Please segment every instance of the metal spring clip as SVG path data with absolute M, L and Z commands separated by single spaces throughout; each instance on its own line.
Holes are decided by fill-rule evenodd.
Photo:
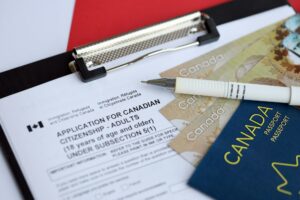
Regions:
M 172 52 L 195 46 L 203 45 L 218 40 L 220 36 L 215 24 L 214 20 L 204 13 L 196 12 L 161 23 L 116 37 L 104 41 L 98 42 L 77 48 L 73 49 L 73 55 L 75 60 L 70 63 L 69 66 L 72 72 L 79 71 L 83 81 L 86 82 L 106 76 L 106 73 L 129 65 L 150 57 L 167 52 Z M 206 31 L 206 34 L 198 37 L 195 42 L 190 43 L 175 47 L 162 49 L 150 52 L 131 61 L 113 67 L 105 68 L 103 64 L 128 55 L 174 40 L 179 39 L 194 33 L 200 32 L 201 31 Z

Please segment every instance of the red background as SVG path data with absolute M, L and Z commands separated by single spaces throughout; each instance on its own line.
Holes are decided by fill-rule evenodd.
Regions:
M 199 0 L 147 0 L 149 1 L 136 0 L 77 0 L 75 6 L 69 41 L 68 45 L 68 49 L 95 41 L 101 40 L 106 38 L 133 30 L 142 27 L 166 20 L 181 15 L 191 12 L 203 9 L 225 2 L 230 0 L 206 0 L 199 3 Z
M 77 46 L 111 37 L 111 36 L 120 34 L 142 27 L 149 25 L 191 12 L 204 9 L 210 7 L 229 1 L 230 0 L 207 0 L 203 1 L 197 0 L 151 0 L 147 1 L 135 0 L 77 0 L 75 6 L 69 40 L 68 46 L 68 50 L 70 50 Z M 300 12 L 300 0 L 289 0 L 290 3 Z

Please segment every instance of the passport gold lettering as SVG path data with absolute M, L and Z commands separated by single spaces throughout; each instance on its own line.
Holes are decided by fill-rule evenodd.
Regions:
M 250 146 L 249 141 L 251 141 L 255 139 L 257 129 L 261 129 L 265 122 L 265 118 L 268 118 L 268 112 L 274 109 L 269 107 L 258 106 L 257 109 L 257 113 L 252 114 L 249 118 L 249 120 L 245 126 L 246 131 L 241 131 L 239 132 L 240 136 L 235 139 L 235 143 L 231 145 L 231 150 L 226 152 L 224 155 L 224 158 L 225 162 L 231 165 L 236 165 L 240 163 L 241 159 L 243 156 L 243 151 L 248 149 Z
M 271 140 L 271 141 L 275 143 L 278 139 L 282 133 L 284 129 L 284 128 L 288 123 L 290 118 L 287 116 L 285 116 L 281 122 L 280 124 L 275 131 L 275 132 L 272 137 Z
M 264 132 L 265 135 L 269 135 L 274 128 L 276 124 L 280 118 L 281 117 L 281 113 L 277 111 L 273 118 L 272 119 L 268 126 Z

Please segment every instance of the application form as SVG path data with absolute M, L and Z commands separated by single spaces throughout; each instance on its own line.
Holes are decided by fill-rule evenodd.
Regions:
M 214 48 L 293 14 L 293 10 L 287 6 L 241 20 L 219 27 L 222 37 L 220 41 L 209 46 L 193 48 L 163 56 L 155 57 L 109 74 L 104 78 L 88 83 L 82 83 L 78 74 L 72 74 L 10 96 L 0 100 L 0 123 L 26 180 L 35 199 L 51 200 L 56 199 L 66 200 L 77 199 L 95 200 L 158 199 L 209 199 L 205 195 L 188 187 L 186 183 L 195 168 L 183 159 L 168 147 L 168 142 L 179 132 L 159 113 L 159 109 L 169 102 L 174 98 L 171 91 L 141 84 L 140 81 L 156 78 L 160 72 L 195 57 Z M 234 27 L 241 27 L 234 33 L 230 32 Z M 266 21 L 259 20 L 264 18 Z
M 1 105 L 1 113 L 8 113 L 7 117 L 1 117 L 1 123 L 6 133 L 10 133 L 8 139 L 19 162 L 25 177 L 36 199 L 150 199 L 154 198 L 177 199 L 189 199 L 199 197 L 198 192 L 186 187 L 185 182 L 193 170 L 192 166 L 167 147 L 167 143 L 177 134 L 177 129 L 170 124 L 157 110 L 172 99 L 171 93 L 157 88 L 145 87 L 134 74 L 141 74 L 145 69 L 150 72 L 152 66 L 148 65 L 136 69 L 132 68 L 131 72 L 120 71 L 110 74 L 105 78 L 85 84 L 81 82 L 78 76 L 71 75 L 18 94 L 13 98 L 3 99 Z M 14 110 L 8 111 L 5 107 L 15 104 Z

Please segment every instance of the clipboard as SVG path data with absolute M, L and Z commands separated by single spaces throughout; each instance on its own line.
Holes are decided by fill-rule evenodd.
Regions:
M 74 60 L 72 54 L 72 50 L 64 53 L 48 58 L 29 64 L 21 66 L 15 69 L 9 70 L 0 74 L 0 98 L 2 98 L 10 95 L 30 88 L 66 75 L 70 74 L 71 72 L 68 67 L 69 63 Z M 284 0 L 254 1 L 245 1 L 240 0 L 231 2 L 215 7 L 207 9 L 203 11 L 213 18 L 216 24 L 218 25 L 238 19 L 259 13 L 263 11 L 278 7 L 284 5 L 289 4 Z
M 2 98 L 27 89 L 47 82 L 66 75 L 70 74 L 71 72 L 68 67 L 70 62 L 75 61 L 71 51 L 69 51 L 56 56 L 55 56 L 11 70 L 4 72 L 0 74 L 0 98 Z M 214 19 L 217 25 L 258 13 L 287 4 L 287 2 L 282 0 L 262 1 L 237 1 L 231 2 L 220 6 L 208 9 L 204 11 L 206 13 Z M 26 199 L 33 199 L 33 197 L 14 156 L 5 137 L 1 137 L 1 143 L 7 152 L 7 157 L 14 171 L 21 189 Z M 2 136 L 4 134 L 1 129 Z

